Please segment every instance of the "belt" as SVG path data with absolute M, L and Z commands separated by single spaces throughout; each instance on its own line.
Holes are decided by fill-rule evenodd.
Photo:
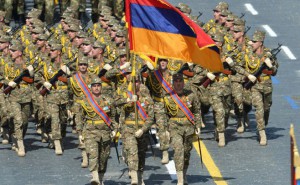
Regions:
M 98 120 L 94 121 L 95 120 L 87 120 L 86 122 L 90 124 L 101 124 L 106 123 L 102 120 Z
M 80 104 L 84 101 L 82 100 L 78 100 L 80 99 L 76 100 L 75 101 L 75 102 Z
M 170 120 L 180 122 L 188 120 L 189 119 L 185 117 L 183 118 L 170 118 Z
M 69 87 L 67 86 L 57 86 L 56 89 L 58 90 L 67 89 Z
M 28 86 L 28 84 L 20 84 L 18 85 L 22 88 L 27 88 Z
M 223 82 L 229 80 L 229 78 L 227 77 L 221 77 L 216 80 L 219 82 Z
M 103 82 L 102 83 L 102 87 L 112 86 L 110 84 Z
M 127 122 L 125 119 L 125 124 L 132 125 L 137 123 L 135 121 L 131 121 L 127 120 Z M 138 124 L 144 124 L 144 121 L 138 121 Z
M 159 97 L 153 96 L 153 99 L 158 102 L 164 102 L 164 99 Z
M 259 77 L 259 81 L 266 81 L 272 78 L 269 77 L 271 76 L 262 76 L 264 77 Z

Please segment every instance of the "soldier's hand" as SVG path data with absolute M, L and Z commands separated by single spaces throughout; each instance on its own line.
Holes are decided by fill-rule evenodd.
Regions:
M 168 130 L 167 132 L 166 130 L 165 135 L 168 141 L 169 139 L 170 141 L 170 134 Z
M 80 144 L 83 144 L 84 142 L 84 137 L 81 135 L 79 135 L 79 140 Z
M 123 70 L 129 68 L 131 64 L 129 63 L 131 62 L 125 62 L 121 67 L 120 65 L 120 69 Z
M 112 65 L 106 64 L 103 66 L 103 70 L 104 69 L 108 71 L 114 67 L 110 66 Z
M 43 84 L 44 87 L 48 89 L 46 90 L 50 90 L 52 86 L 52 84 L 47 81 L 46 80 Z
M 132 95 L 132 97 L 131 98 L 127 98 L 127 102 L 129 103 L 132 102 L 136 102 L 137 100 L 137 95 Z
M 199 136 L 201 131 L 200 132 L 200 128 L 196 128 L 195 130 L 195 134 L 198 136 Z
M 154 70 L 154 67 L 151 62 L 147 61 L 146 63 L 147 67 L 151 70 Z
M 208 72 L 206 76 L 211 80 L 213 81 L 216 77 L 213 73 L 209 72 Z
M 15 88 L 17 84 L 13 81 L 11 81 L 8 83 L 8 87 L 9 86 L 13 88 Z
M 266 58 L 264 61 L 265 64 L 270 68 L 272 68 L 273 67 L 272 62 L 270 59 L 271 58 Z
M 255 75 L 250 74 L 246 77 L 253 83 L 258 79 L 254 76 Z
M 111 131 L 110 136 L 112 137 L 110 138 L 115 138 L 116 134 L 116 132 L 115 131 Z
M 231 57 L 228 57 L 224 60 L 230 65 L 228 66 L 233 66 L 233 59 Z
M 28 70 L 31 77 L 35 76 L 34 75 L 34 69 L 32 65 L 30 65 L 27 67 L 27 71 Z
M 64 65 L 60 67 L 62 68 L 61 69 L 65 74 L 70 75 L 71 73 L 69 68 L 65 65 Z
M 140 138 L 143 134 L 143 130 L 141 129 L 140 129 L 135 132 L 135 136 L 136 138 Z

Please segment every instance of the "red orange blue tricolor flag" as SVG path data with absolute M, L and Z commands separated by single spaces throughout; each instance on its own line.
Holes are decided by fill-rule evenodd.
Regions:
M 223 68 L 220 58 L 219 50 L 212 39 L 194 22 L 180 11 L 165 0 L 126 0 L 126 20 L 128 24 L 128 29 L 130 44 L 130 51 L 137 54 L 151 55 L 151 56 L 177 59 L 198 64 L 205 68 L 209 69 L 211 71 L 221 71 Z

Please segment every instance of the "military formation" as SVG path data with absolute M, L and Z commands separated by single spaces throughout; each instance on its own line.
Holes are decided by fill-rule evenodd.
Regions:
M 93 8 L 90 21 L 85 12 L 86 3 L 79 0 L 59 1 L 60 15 L 56 24 L 54 13 L 55 1 L 35 1 L 36 6 L 25 15 L 21 8 L 24 1 L 18 0 L 18 19 L 14 20 L 22 25 L 16 29 L 8 27 L 12 17 L 9 1 L 3 3 L 5 11 L 0 11 L 0 80 L 0 109 L 2 144 L 6 145 L 11 144 L 11 148 L 20 158 L 26 155 L 25 139 L 29 120 L 34 118 L 37 134 L 41 135 L 41 142 L 48 143 L 49 149 L 54 149 L 55 155 L 63 155 L 67 126 L 71 127 L 73 133 L 78 135 L 78 141 L 82 156 L 81 168 L 89 168 L 92 175 L 91 184 L 104 184 L 104 175 L 106 171 L 111 145 L 116 145 L 118 139 L 123 140 L 122 157 L 128 167 L 132 185 L 142 185 L 146 154 L 150 142 L 157 139 L 151 137 L 151 130 L 156 129 L 162 158 L 160 163 L 165 164 L 169 163 L 169 152 L 170 146 L 174 151 L 174 158 L 178 181 L 178 185 L 188 184 L 186 177 L 193 141 L 200 136 L 200 130 L 207 126 L 205 115 L 212 109 L 215 128 L 215 138 L 219 147 L 226 147 L 226 130 L 230 116 L 235 115 L 237 133 L 244 133 L 249 125 L 248 115 L 254 106 L 259 145 L 268 145 L 265 129 L 268 123 L 272 101 L 272 76 L 276 75 L 278 67 L 277 57 L 278 48 L 272 50 L 264 46 L 265 32 L 257 29 L 251 38 L 247 34 L 246 21 L 229 10 L 229 5 L 225 2 L 219 2 L 213 10 L 213 18 L 204 24 L 199 20 L 199 16 L 191 15 L 191 7 L 181 2 L 176 7 L 199 25 L 215 42 L 219 49 L 224 70 L 219 72 L 212 72 L 194 63 L 166 58 L 153 58 L 143 55 L 130 54 L 126 49 L 127 42 L 127 33 L 124 20 L 124 1 L 120 0 L 113 1 L 107 0 L 92 1 Z

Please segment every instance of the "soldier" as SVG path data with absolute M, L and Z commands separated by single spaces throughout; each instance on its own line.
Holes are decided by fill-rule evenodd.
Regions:
M 20 43 L 16 41 L 12 41 L 12 45 L 10 46 L 10 50 L 12 62 L 8 62 L 4 67 L 4 75 L 6 79 L 6 84 L 13 89 L 9 95 L 8 98 L 10 104 L 10 108 L 13 115 L 14 132 L 13 136 L 17 143 L 16 147 L 16 151 L 20 157 L 25 157 L 25 149 L 23 140 L 25 136 L 27 129 L 28 123 L 28 119 L 31 114 L 30 110 L 31 104 L 31 100 L 32 88 L 29 87 L 33 82 L 32 76 L 34 75 L 34 70 L 32 66 L 27 64 L 23 57 L 23 48 Z M 28 78 L 22 78 L 23 80 L 18 85 L 16 82 L 12 81 L 21 74 L 26 68 L 29 72 L 31 78 L 27 77 Z
M 265 127 L 268 122 L 270 112 L 270 108 L 272 104 L 272 89 L 273 91 L 271 76 L 276 75 L 278 67 L 278 63 L 270 51 L 270 49 L 264 46 L 265 32 L 258 30 L 256 30 L 254 34 L 250 43 L 252 49 L 247 52 L 245 56 L 245 60 L 246 64 L 245 66 L 246 70 L 251 75 L 248 75 L 248 79 L 255 84 L 248 90 L 251 92 L 251 96 L 252 104 L 256 110 L 255 115 L 257 123 L 257 129 L 259 133 L 259 142 L 261 146 L 267 145 L 267 139 L 265 131 Z M 264 70 L 260 76 L 254 76 L 253 74 L 260 69 L 264 65 L 266 66 L 266 70 Z
M 149 92 L 146 86 L 141 83 L 140 78 L 136 77 L 136 95 L 132 95 L 132 92 L 128 91 L 128 96 L 126 104 L 121 108 L 120 122 L 120 128 L 122 136 L 123 142 L 124 151 L 127 156 L 127 163 L 130 173 L 131 179 L 131 183 L 136 185 L 140 184 L 144 184 L 143 179 L 143 173 L 145 165 L 145 160 L 146 154 L 149 138 L 148 131 L 153 123 L 154 119 L 153 104 L 154 104 Z M 134 103 L 136 103 L 138 107 L 138 117 L 137 124 L 136 126 L 135 117 Z
M 84 140 L 88 157 L 89 165 L 89 169 L 92 173 L 92 177 L 91 184 L 98 185 L 103 184 L 103 177 L 106 171 L 108 158 L 110 153 L 110 149 L 111 141 L 115 136 L 115 132 L 116 126 L 115 117 L 116 111 L 114 105 L 114 100 L 112 99 L 110 94 L 101 94 L 101 80 L 97 77 L 93 77 L 91 84 L 91 93 L 86 87 L 85 89 L 86 93 L 89 93 L 89 96 L 86 96 L 86 98 L 82 104 L 84 115 L 86 122 L 84 127 L 82 131 L 82 136 L 79 136 L 81 140 Z
M 46 102 L 47 124 L 51 123 L 50 124 L 51 128 L 51 133 L 50 137 L 54 144 L 55 148 L 55 152 L 58 156 L 63 154 L 62 147 L 62 139 L 65 135 L 66 131 L 67 115 L 68 93 L 67 84 L 67 78 L 70 74 L 70 69 L 65 65 L 66 61 L 63 61 L 61 54 L 62 46 L 59 44 L 52 44 L 50 54 L 50 60 L 45 63 L 43 68 L 41 68 L 35 77 L 47 90 L 48 94 L 46 96 Z M 62 71 L 62 75 L 58 77 L 58 80 L 54 84 L 50 83 L 51 79 L 59 72 L 57 71 Z
M 160 142 L 160 149 L 162 152 L 162 158 L 161 163 L 166 165 L 169 161 L 169 154 L 168 152 L 170 140 L 170 134 L 168 130 L 168 118 L 166 114 L 166 108 L 164 100 L 164 98 L 168 93 L 162 86 L 160 80 L 163 80 L 158 78 L 157 74 L 162 74 L 163 78 L 168 84 L 172 84 L 172 77 L 167 67 L 168 63 L 168 60 L 162 58 L 157 60 L 159 65 L 158 70 L 151 72 L 146 80 L 146 84 L 150 91 L 154 102 L 154 107 L 155 121 L 158 128 L 158 135 Z
M 174 150 L 174 159 L 177 176 L 178 180 L 177 185 L 187 184 L 186 173 L 189 165 L 190 153 L 192 149 L 193 138 L 193 134 L 200 135 L 201 119 L 201 114 L 200 103 L 197 95 L 191 91 L 189 91 L 184 88 L 184 84 L 183 75 L 178 73 L 173 76 L 173 86 L 174 94 L 168 94 L 165 98 L 167 108 L 167 112 L 170 118 L 169 121 L 169 128 L 171 140 L 171 145 Z M 187 107 L 189 109 L 184 112 L 181 106 Z M 176 102 L 174 99 L 174 96 L 178 98 Z
M 218 24 L 219 24 L 221 13 L 222 10 L 228 10 L 228 4 L 223 2 L 220 2 L 213 10 L 213 14 L 214 18 L 208 21 L 203 27 L 206 33 L 208 33 L 210 31 L 215 32 L 215 30 L 214 30 L 217 25 Z
M 113 0 L 113 12 L 115 17 L 119 20 L 121 20 L 122 19 L 124 15 L 124 11 L 125 1 L 123 0 Z

